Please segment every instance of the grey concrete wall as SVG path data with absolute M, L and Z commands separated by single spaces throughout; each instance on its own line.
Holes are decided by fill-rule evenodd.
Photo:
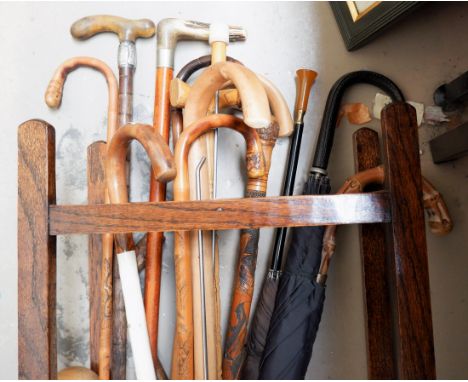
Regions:
M 55 126 L 57 145 L 57 203 L 86 203 L 86 146 L 94 141 L 105 138 L 107 96 L 105 82 L 100 75 L 84 68 L 72 74 L 67 81 L 62 105 L 59 111 L 49 111 L 42 99 L 49 79 L 58 64 L 71 56 L 88 55 L 103 59 L 116 70 L 117 39 L 110 35 L 102 35 L 86 42 L 73 41 L 68 31 L 72 22 L 82 16 L 104 13 L 133 18 L 147 17 L 157 21 L 168 16 L 207 21 L 221 21 L 245 26 L 249 33 L 247 42 L 231 45 L 228 52 L 254 70 L 267 76 L 281 89 L 292 109 L 295 93 L 294 73 L 298 67 L 308 67 L 318 71 L 319 75 L 310 100 L 297 179 L 297 191 L 301 188 L 309 166 L 327 93 L 334 81 L 342 74 L 356 69 L 370 69 L 384 73 L 400 85 L 408 99 L 430 104 L 432 93 L 436 86 L 461 74 L 468 66 L 467 24 L 468 4 L 426 6 L 390 30 L 371 44 L 353 53 L 346 52 L 328 2 L 256 3 L 95 3 L 0 3 L 0 75 L 2 86 L 0 97 L 2 124 L 0 131 L 0 161 L 2 172 L 0 179 L 0 233 L 2 246 L 0 268 L 0 378 L 17 378 L 17 341 L 16 176 L 16 126 L 29 118 L 43 118 Z M 468 157 L 453 163 L 436 166 L 432 163 L 427 141 L 443 130 L 423 125 L 420 130 L 422 172 L 442 191 L 455 222 L 453 234 L 443 238 L 428 235 L 431 289 L 437 369 L 439 378 L 468 378 L 468 372 L 468 304 L 467 201 Z M 366 378 L 366 361 L 361 274 L 356 227 L 341 227 L 338 234 L 338 248 L 332 264 L 323 319 L 308 372 L 308 378 Z M 85 236 L 66 236 L 58 240 L 58 341 L 60 366 L 88 363 L 87 242 Z M 223 131 L 220 135 L 219 197 L 240 197 L 243 192 L 243 146 L 240 137 Z M 154 90 L 155 40 L 138 41 L 138 67 L 135 79 L 135 120 L 151 123 Z M 174 324 L 173 264 L 171 257 L 171 235 L 167 235 L 164 259 L 160 341 L 161 357 L 165 367 L 169 366 Z M 351 135 L 358 128 L 345 123 L 337 130 L 330 168 L 334 190 L 353 172 Z M 226 318 L 238 242 L 238 232 L 228 231 L 220 233 L 223 322 Z M 137 146 L 133 151 L 132 201 L 147 200 L 148 162 Z M 275 149 L 268 194 L 278 195 L 288 144 L 282 140 Z M 190 59 L 209 52 L 206 43 L 179 43 L 176 55 L 176 71 Z M 272 244 L 272 230 L 262 229 L 257 277 L 263 278 Z M 375 89 L 358 86 L 345 97 L 347 101 L 362 101 L 371 107 Z M 378 121 L 372 121 L 369 126 L 378 128 Z

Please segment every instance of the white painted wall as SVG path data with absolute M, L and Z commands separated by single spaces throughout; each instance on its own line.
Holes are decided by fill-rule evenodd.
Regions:
M 56 127 L 57 157 L 57 203 L 86 203 L 86 148 L 92 141 L 105 138 L 107 93 L 103 77 L 88 69 L 78 70 L 67 79 L 62 107 L 57 111 L 48 110 L 43 100 L 43 93 L 56 66 L 69 57 L 80 55 L 94 56 L 103 60 L 116 70 L 117 39 L 111 35 L 101 35 L 85 42 L 74 41 L 68 31 L 72 22 L 81 17 L 94 14 L 113 14 L 131 18 L 151 18 L 156 22 L 162 18 L 175 17 L 206 21 L 219 21 L 242 25 L 248 30 L 248 42 L 233 44 L 228 52 L 252 69 L 269 77 L 282 91 L 292 109 L 295 95 L 294 73 L 297 68 L 308 67 L 318 71 L 319 75 L 310 100 L 296 189 L 301 189 L 310 161 L 328 89 L 341 74 L 358 69 L 370 69 L 382 72 L 398 83 L 409 99 L 429 104 L 434 87 L 457 76 L 467 69 L 468 49 L 466 42 L 468 4 L 428 6 L 403 21 L 373 43 L 353 53 L 346 52 L 330 8 L 327 2 L 197 3 L 162 2 L 158 3 L 85 3 L 0 3 L 0 68 L 2 88 L 0 95 L 2 126 L 0 130 L 0 162 L 3 173 L 0 179 L 1 242 L 0 283 L 0 378 L 17 378 L 17 341 L 16 176 L 16 126 L 29 118 L 43 118 Z M 450 236 L 443 238 L 428 237 L 433 314 L 438 375 L 442 378 L 466 378 L 468 374 L 467 326 L 468 308 L 468 262 L 466 250 L 467 218 L 467 158 L 445 165 L 433 166 L 427 143 L 440 129 L 422 127 L 420 132 L 423 172 L 443 193 L 455 221 L 455 229 Z M 324 314 L 308 374 L 308 378 L 366 378 L 366 363 L 359 252 L 356 227 L 342 227 L 338 235 L 338 249 L 332 265 Z M 87 243 L 84 236 L 59 237 L 58 276 L 58 330 L 59 366 L 88 363 Z M 240 197 L 243 192 L 243 145 L 239 136 L 223 131 L 220 135 L 220 171 L 219 196 L 224 197 Z M 135 79 L 135 120 L 151 123 L 154 89 L 155 43 L 153 39 L 138 41 L 138 67 Z M 171 235 L 168 235 L 164 260 L 160 339 L 160 354 L 165 367 L 169 366 L 174 323 L 173 263 L 171 257 Z M 333 190 L 353 171 L 351 135 L 357 128 L 344 123 L 337 132 L 330 167 Z M 222 295 L 225 321 L 237 248 L 238 232 L 228 231 L 220 234 Z M 147 200 L 148 164 L 141 150 L 133 150 L 132 200 Z M 275 149 L 268 194 L 275 195 L 279 193 L 288 143 L 283 140 Z M 183 42 L 178 45 L 176 56 L 176 71 L 189 60 L 209 52 L 205 43 Z M 263 278 L 271 248 L 271 230 L 265 228 L 261 233 L 257 280 Z M 374 89 L 358 87 L 347 95 L 348 101 L 362 101 L 371 106 Z M 377 128 L 379 124 L 374 120 L 369 126 Z

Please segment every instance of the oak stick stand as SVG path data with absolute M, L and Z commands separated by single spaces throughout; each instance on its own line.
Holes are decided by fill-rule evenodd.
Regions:
M 56 379 L 57 373 L 56 325 L 56 235 L 78 233 L 92 235 L 95 241 L 100 233 L 192 230 L 230 229 L 372 223 L 361 226 L 361 247 L 364 275 L 369 378 L 436 379 L 428 269 L 417 131 L 414 109 L 404 103 L 395 103 L 386 107 L 383 113 L 390 113 L 391 118 L 383 118 L 382 129 L 383 148 L 382 159 L 386 176 L 385 190 L 363 194 L 278 197 L 254 199 L 218 200 L 182 202 L 134 203 L 119 205 L 94 204 L 101 201 L 91 197 L 90 204 L 83 206 L 56 205 L 55 188 L 55 132 L 53 127 L 43 121 L 31 120 L 20 125 L 18 131 L 18 293 L 19 379 Z M 380 163 L 376 133 L 366 128 L 355 134 L 356 164 L 358 171 Z M 100 259 L 89 259 L 98 265 Z

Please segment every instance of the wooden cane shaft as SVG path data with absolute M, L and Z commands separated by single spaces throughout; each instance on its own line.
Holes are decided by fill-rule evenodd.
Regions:
M 258 249 L 259 229 L 245 229 L 241 231 L 240 246 L 240 252 L 237 270 L 234 283 L 234 289 L 227 332 L 224 356 L 222 368 L 223 374 L 223 379 L 238 379 L 242 362 L 244 357 L 244 349 L 247 333 L 247 327 L 249 320 L 254 289 L 255 273 Z M 278 136 L 279 128 L 277 124 L 273 123 L 268 129 L 259 129 L 259 134 L 261 138 L 263 155 L 265 162 L 266 173 L 261 177 L 248 180 L 246 198 L 260 198 L 266 196 L 268 177 L 271 161 L 271 154 Z
M 162 258 L 162 250 L 164 239 L 164 235 L 160 232 L 148 232 L 147 237 L 146 267 L 144 301 L 151 349 L 154 363 L 156 366 L 160 364 L 158 357 L 158 340 L 159 310 Z M 154 111 L 153 127 L 162 137 L 167 144 L 169 143 L 170 122 L 169 107 L 169 93 L 170 85 L 173 75 L 173 69 L 166 67 L 158 67 L 156 73 L 156 81 Z M 151 173 L 150 182 L 150 201 L 164 201 L 166 197 L 166 185 L 157 181 Z M 158 372 L 158 378 L 162 377 Z
M 189 311 L 186 307 L 193 307 L 193 291 L 195 287 L 192 277 L 192 250 L 189 233 L 177 233 L 175 237 L 176 275 L 176 289 L 177 311 L 176 332 L 172 368 L 172 378 L 191 377 L 194 372 L 193 330 L 194 324 L 193 310 Z M 174 183 L 174 200 L 190 200 L 189 173 L 189 164 L 187 160 L 192 144 L 206 132 L 219 127 L 227 127 L 237 130 L 243 134 L 247 142 L 248 167 L 251 175 L 256 176 L 263 174 L 264 168 L 263 156 L 258 155 L 261 149 L 261 143 L 256 131 L 245 125 L 242 120 L 228 115 L 212 115 L 201 120 L 186 128 L 180 137 L 175 150 L 175 157 L 178 173 Z M 190 279 L 185 275 L 190 274 Z

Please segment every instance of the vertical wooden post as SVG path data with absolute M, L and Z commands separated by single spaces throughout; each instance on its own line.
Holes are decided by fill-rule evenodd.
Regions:
M 416 117 L 415 109 L 406 103 L 401 102 L 388 105 L 382 112 L 382 129 L 386 180 L 385 185 L 390 194 L 392 222 L 388 224 L 388 245 L 391 256 L 390 263 L 391 278 L 390 287 L 394 311 L 395 335 L 395 351 L 397 363 L 398 379 L 436 379 L 435 364 L 427 254 L 422 197 L 422 187 Z
M 393 379 L 397 378 L 393 349 L 392 334 L 393 326 L 391 305 L 387 278 L 388 272 L 386 258 L 385 235 L 385 227 L 381 224 L 366 224 L 360 226 L 361 257 L 363 273 L 364 295 L 366 313 L 365 318 L 367 349 L 368 379 Z M 354 145 L 355 167 L 356 172 L 373 168 L 381 164 L 379 139 L 377 132 L 368 128 L 361 128 L 353 136 Z M 376 191 L 382 189 L 382 186 L 370 186 L 366 191 Z
M 19 126 L 18 135 L 18 289 L 19 375 L 19 379 L 55 379 L 57 375 L 56 364 L 57 360 L 56 347 L 56 237 L 48 235 L 49 205 L 55 203 L 55 129 L 42 120 L 30 120 Z
M 102 253 L 102 235 L 94 234 L 88 236 L 88 245 L 89 305 L 90 331 L 90 363 L 91 369 L 98 374 L 100 324 L 101 273 Z M 88 146 L 87 155 L 88 198 L 88 204 L 105 204 L 106 183 L 105 176 L 105 165 L 106 143 L 102 141 L 98 141 Z

